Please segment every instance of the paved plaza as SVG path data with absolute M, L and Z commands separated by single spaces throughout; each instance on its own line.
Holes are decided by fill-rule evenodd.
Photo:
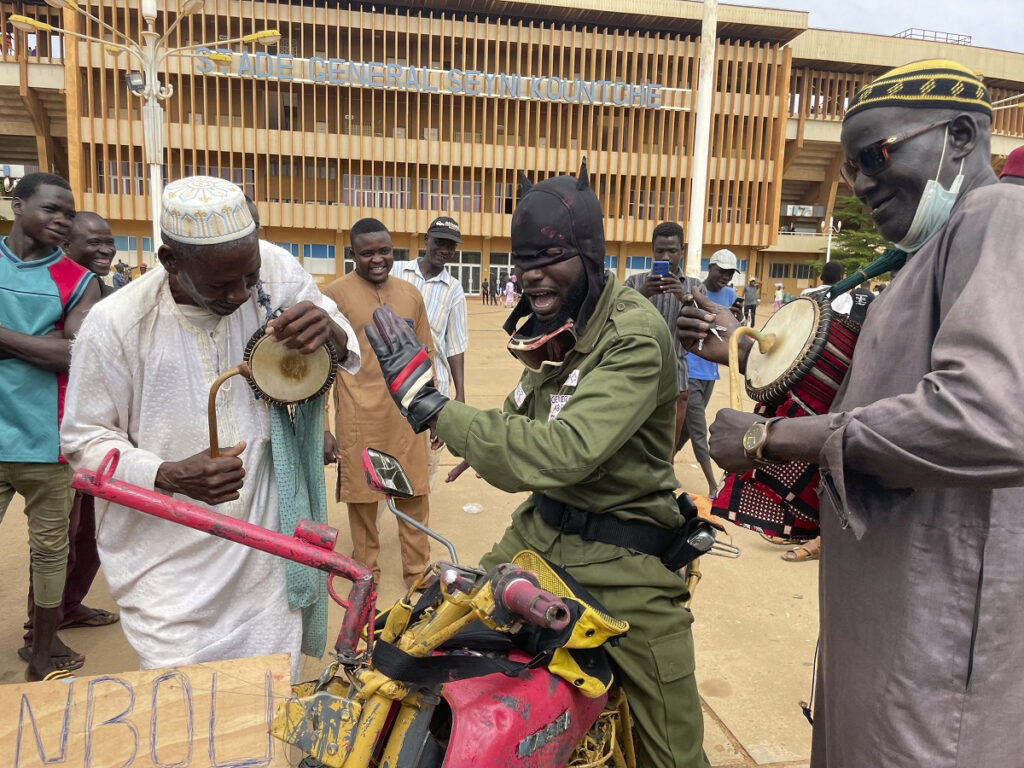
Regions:
M 743 550 L 739 560 L 705 557 L 702 561 L 704 576 L 693 602 L 698 686 L 705 705 L 706 750 L 714 768 L 762 766 L 793 768 L 808 765 L 811 729 L 799 710 L 799 702 L 809 696 L 817 623 L 817 564 L 811 563 L 788 564 L 779 559 L 784 548 L 769 544 L 755 534 L 731 526 L 732 541 Z M 431 497 L 431 525 L 452 540 L 462 561 L 476 561 L 500 534 L 522 496 L 504 494 L 466 472 L 455 484 L 440 484 Z M 517 382 L 520 366 L 505 350 L 504 307 L 483 306 L 474 298 L 469 303 L 471 345 L 466 357 L 467 398 L 470 404 L 481 408 L 498 407 Z M 0 683 L 21 682 L 25 667 L 15 653 L 21 642 L 28 574 L 27 536 L 20 501 L 17 497 L 2 527 L 8 551 L 1 566 L 0 597 L 9 617 L 0 627 Z M 62 639 L 89 659 L 80 674 L 93 675 L 137 669 L 137 659 L 118 626 L 62 631 Z M 400 595 L 401 584 L 396 525 L 389 519 L 382 520 L 382 581 L 379 601 L 385 605 Z M 702 489 L 704 482 L 688 446 L 676 458 L 677 475 L 686 488 Z M 348 532 L 344 506 L 330 501 L 330 523 L 341 530 L 339 549 L 348 549 Z M 87 604 L 117 610 L 99 577 Z M 728 392 L 724 378 L 714 392 L 711 410 L 727 406 Z M 319 664 L 307 660 L 303 669 L 308 678 L 320 675 Z M 448 453 L 442 461 L 440 480 L 457 460 Z M 340 609 L 332 610 L 329 633 L 337 630 L 340 619 Z M 197 428 L 205 428 L 205 414 L 194 414 Z M 432 554 L 442 558 L 445 550 L 435 543 Z M 483 508 L 475 515 L 463 510 L 476 504 Z M 329 471 L 328 489 L 334 488 L 333 470 Z

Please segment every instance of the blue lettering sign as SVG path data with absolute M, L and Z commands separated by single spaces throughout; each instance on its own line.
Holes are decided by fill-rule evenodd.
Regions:
M 294 79 L 292 74 L 293 66 L 293 57 L 288 54 L 279 54 L 277 58 L 277 79 L 284 81 L 291 81 Z
M 320 57 L 313 57 L 308 60 L 308 76 L 311 81 L 321 83 L 326 82 L 326 61 Z
M 447 75 L 448 89 L 451 93 L 456 94 L 461 93 L 463 88 L 462 81 L 462 71 L 458 69 L 453 69 L 448 71 Z
M 249 54 L 245 52 L 242 52 L 236 73 L 240 76 L 253 77 L 254 72 Z
M 524 92 L 524 76 L 518 74 L 492 73 L 454 68 L 442 71 L 440 88 L 430 82 L 432 71 L 426 67 L 404 66 L 393 63 L 349 61 L 345 59 L 314 56 L 304 61 L 300 59 L 298 76 L 294 56 L 286 53 L 274 55 L 263 52 L 251 53 L 217 49 L 200 48 L 195 51 L 195 71 L 199 74 L 219 73 L 266 80 L 293 81 L 297 78 L 310 82 L 430 93 L 442 90 L 449 93 L 476 96 L 520 98 L 527 97 L 537 101 L 659 108 L 663 106 L 663 85 L 647 83 L 639 84 L 621 81 L 570 79 L 554 76 L 528 76 L 529 90 Z M 238 66 L 230 71 L 237 55 Z M 222 60 L 213 53 L 225 54 Z
M 213 67 L 213 61 L 206 56 L 213 51 L 204 47 L 196 50 L 194 54 L 196 61 L 196 72 L 200 74 L 206 74 L 212 71 Z

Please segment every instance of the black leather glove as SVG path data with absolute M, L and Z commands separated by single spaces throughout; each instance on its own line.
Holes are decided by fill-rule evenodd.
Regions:
M 373 311 L 373 323 L 364 327 L 368 340 L 378 360 L 391 396 L 416 433 L 421 433 L 429 427 L 429 423 L 450 400 L 438 392 L 434 386 L 432 364 L 426 349 L 406 322 L 385 305 Z

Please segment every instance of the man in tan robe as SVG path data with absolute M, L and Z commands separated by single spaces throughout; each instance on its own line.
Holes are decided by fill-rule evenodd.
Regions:
M 356 330 L 360 347 L 369 355 L 361 358 L 366 362 L 355 376 L 339 377 L 334 387 L 335 429 L 340 476 L 337 500 L 347 503 L 353 547 L 353 557 L 373 570 L 375 581 L 379 581 L 381 570 L 378 564 L 380 546 L 376 518 L 377 504 L 383 497 L 367 487 L 361 459 L 364 448 L 372 447 L 397 457 L 408 474 L 415 494 L 412 498 L 395 501 L 398 507 L 415 520 L 427 525 L 429 515 L 427 459 L 427 435 L 414 433 L 395 405 L 388 392 L 376 358 L 371 352 L 364 329 L 372 320 L 373 309 L 386 304 L 411 323 L 419 339 L 431 350 L 431 330 L 421 295 L 414 285 L 398 278 L 389 277 L 393 261 L 391 235 L 382 223 L 374 219 L 362 219 L 353 226 L 350 235 L 356 270 L 331 283 L 323 292 L 334 301 Z M 404 582 L 412 587 L 430 563 L 428 536 L 404 522 L 398 521 Z
M 726 469 L 739 472 L 753 465 L 750 452 L 769 460 L 815 461 L 821 467 L 821 673 L 818 681 L 811 765 L 815 768 L 970 768 L 1021 765 L 1024 758 L 1024 567 L 1024 358 L 1014 313 L 1005 311 L 1024 284 L 1024 188 L 998 183 L 990 165 L 991 102 L 974 72 L 953 62 L 932 60 L 893 69 L 857 94 L 848 107 L 841 134 L 847 182 L 869 209 L 880 232 L 907 255 L 906 262 L 874 304 L 862 327 L 850 369 L 829 414 L 767 423 L 753 415 L 723 409 L 712 428 L 711 455 Z M 703 303 L 702 312 L 685 312 L 678 325 L 686 345 L 706 335 L 709 314 L 728 325 L 728 312 Z M 723 345 L 712 337 L 701 352 L 719 357 Z

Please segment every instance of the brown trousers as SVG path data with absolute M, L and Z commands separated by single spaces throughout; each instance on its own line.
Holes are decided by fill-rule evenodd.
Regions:
M 377 502 L 359 503 L 347 503 L 354 559 L 372 569 L 375 582 L 379 582 L 381 570 L 378 564 L 380 548 L 377 524 Z M 430 562 L 429 539 L 426 534 L 400 520 L 398 520 L 404 583 L 411 587 L 426 569 Z M 429 497 L 424 495 L 396 501 L 397 507 L 411 518 L 428 526 L 429 516 Z

